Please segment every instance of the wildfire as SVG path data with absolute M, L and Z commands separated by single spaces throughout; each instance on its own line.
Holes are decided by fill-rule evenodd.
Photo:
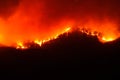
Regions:
M 80 32 L 84 33 L 88 35 L 95 36 L 97 36 L 100 42 L 104 43 L 109 42 L 111 42 L 117 39 L 117 36 L 113 35 L 115 34 L 111 35 L 107 36 L 109 35 L 105 36 L 107 35 L 102 35 L 104 34 L 96 31 L 91 31 L 91 30 L 86 28 L 82 28 L 81 30 L 80 28 Z
M 25 43 L 21 42 L 18 42 L 17 45 L 16 49 L 27 49 L 28 47 L 23 44 Z
M 49 41 L 53 39 L 57 39 L 60 34 L 62 34 L 70 32 L 71 28 L 72 27 L 69 27 L 65 29 L 59 34 L 58 34 L 55 36 L 51 38 L 49 38 L 45 40 L 39 40 L 37 39 L 33 41 L 33 42 L 41 47 L 44 43 Z M 28 49 L 29 47 L 28 46 L 23 43 L 25 42 L 17 42 L 17 46 L 16 49 Z
M 32 42 L 40 46 L 40 47 L 45 43 L 51 40 L 56 39 L 57 39 L 59 35 L 70 32 L 72 30 L 77 28 L 80 29 L 80 32 L 93 36 L 97 36 L 101 43 L 109 42 L 113 41 L 120 37 L 119 18 L 119 12 L 120 10 L 115 9 L 117 14 L 116 13 L 116 16 L 114 11 L 109 11 L 110 9 L 107 10 L 108 7 L 109 9 L 109 5 L 105 4 L 107 3 L 106 1 L 103 7 L 100 7 L 100 5 L 95 5 L 99 3 L 100 2 L 95 2 L 99 0 L 97 0 L 93 2 L 91 1 L 87 3 L 87 1 L 85 1 L 81 6 L 81 2 L 76 4 L 77 5 L 72 5 L 75 3 L 71 0 L 70 1 L 72 3 L 65 4 L 69 1 L 66 0 L 62 0 L 65 2 L 62 2 L 58 0 L 53 0 L 49 2 L 49 0 L 17 0 L 15 1 L 19 1 L 17 5 L 16 2 L 11 2 L 14 0 L 8 0 L 2 3 L 4 3 L 4 4 L 0 6 L 0 44 L 3 45 L 7 46 L 14 47 L 17 49 L 27 49 L 31 46 L 25 43 L 28 42 L 26 41 Z M 90 8 L 86 7 L 86 4 L 88 7 L 88 4 Z M 111 16 L 109 15 L 113 15 L 113 17 Z M 12 5 L 15 4 L 15 6 Z M 5 0 L 0 0 L 3 1 Z M 105 9 L 103 8 L 106 7 Z
M 43 41 L 35 40 L 34 42 L 40 46 L 43 44 Z
M 85 28 L 81 28 L 80 31 L 81 32 L 86 34 L 89 35 L 93 36 L 97 36 L 100 41 L 100 42 L 104 43 L 114 41 L 116 38 L 112 36 L 106 37 L 104 36 L 106 35 L 102 35 L 102 33 L 96 31 L 92 31 L 89 29 Z M 67 27 L 69 28 L 66 28 L 60 33 L 53 37 L 43 40 L 41 40 L 37 39 L 33 41 L 33 42 L 41 47 L 43 44 L 51 40 L 56 39 L 57 39 L 59 35 L 70 32 L 71 31 L 71 27 Z M 22 50 L 27 49 L 30 47 L 26 45 L 25 46 L 24 42 L 17 42 L 17 46 L 16 49 L 24 49 Z
M 49 41 L 53 39 L 57 39 L 60 34 L 63 34 L 69 32 L 71 29 L 71 27 L 69 27 L 64 30 L 64 31 L 59 34 L 58 34 L 55 36 L 51 38 L 44 40 L 40 41 L 42 40 L 36 40 L 33 42 L 39 45 L 39 46 L 43 46 L 41 45 L 44 44 L 44 43 Z
M 105 38 L 107 37 L 103 37 L 102 39 L 102 43 L 103 41 L 104 43 L 107 42 L 111 42 L 117 39 L 112 37 Z
M 71 28 L 69 27 L 67 28 L 66 28 L 64 32 L 69 32 Z

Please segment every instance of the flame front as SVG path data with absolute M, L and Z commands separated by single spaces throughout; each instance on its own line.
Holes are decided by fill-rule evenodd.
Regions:
M 16 48 L 17 49 L 27 49 L 28 47 L 24 45 L 24 43 L 22 42 L 18 42 Z
M 20 49 L 25 49 L 30 48 L 23 43 L 26 42 L 33 42 L 39 45 L 40 46 L 46 42 L 50 41 L 50 40 L 58 38 L 58 36 L 64 33 L 70 32 L 72 29 L 76 28 L 76 27 L 80 29 L 80 31 L 89 35 L 96 36 L 97 36 L 100 41 L 101 42 L 105 43 L 106 42 L 110 42 L 115 40 L 119 38 L 120 36 L 119 21 L 119 9 L 115 11 L 109 10 L 111 9 L 111 5 L 114 2 L 109 1 L 109 3 L 108 4 L 107 0 L 103 0 L 107 3 L 100 3 L 104 5 L 103 6 L 99 5 L 98 6 L 99 2 L 98 2 L 94 0 L 89 1 L 89 0 L 84 1 L 80 0 L 68 0 L 62 0 L 64 1 L 56 0 L 19 0 L 19 1 L 16 7 L 10 4 L 12 4 L 11 0 L 9 0 L 3 3 L 7 3 L 6 5 L 2 5 L 1 2 L 2 8 L 0 5 L 0 44 L 7 46 L 14 47 L 18 48 L 16 49 L 22 48 Z M 112 6 L 113 9 L 117 7 L 113 6 Z M 4 6 L 5 8 L 5 9 L 3 8 Z M 116 14 L 116 15 L 113 14 L 117 13 Z M 8 6 L 8 10 L 7 8 Z
M 71 28 L 69 27 L 67 28 L 66 28 L 60 33 L 53 37 L 49 38 L 45 40 L 46 39 L 42 40 L 39 40 L 37 39 L 33 41 L 33 42 L 41 47 L 43 43 L 44 44 L 46 42 L 47 42 L 53 39 L 57 39 L 60 34 L 62 34 L 70 32 Z M 24 42 L 17 42 L 17 43 L 16 47 L 17 45 L 16 49 L 27 49 L 30 48 L 26 45 L 24 45 Z
M 115 39 L 111 37 L 109 38 L 102 37 L 104 38 L 101 39 L 107 42 L 112 41 L 114 41 Z
M 81 32 L 91 36 L 97 36 L 100 42 L 104 43 L 109 42 L 111 42 L 117 39 L 117 38 L 112 36 L 112 35 L 107 36 L 102 34 L 102 33 L 96 31 L 92 31 L 88 29 L 84 28 L 81 28 L 80 31 Z M 61 31 L 61 33 L 57 34 L 58 35 L 45 40 L 37 40 L 39 39 L 33 40 L 35 41 L 33 42 L 41 47 L 44 43 L 48 42 L 53 39 L 57 39 L 59 35 L 70 32 L 72 30 L 71 27 L 67 27 L 69 28 L 64 29 L 62 33 Z M 29 47 L 25 45 L 24 46 L 24 42 L 18 42 L 17 45 L 16 49 L 28 49 Z

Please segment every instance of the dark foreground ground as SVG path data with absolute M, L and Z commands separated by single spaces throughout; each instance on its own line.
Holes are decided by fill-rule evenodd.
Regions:
M 54 70 L 56 74 L 56 72 L 61 71 L 72 72 L 70 71 L 75 70 L 79 72 L 82 72 L 82 74 L 90 74 L 94 73 L 94 74 L 98 73 L 105 74 L 119 75 L 119 71 L 120 65 L 119 67 L 120 61 L 120 41 L 119 39 L 113 42 L 108 43 L 104 44 L 100 43 L 96 37 L 87 36 L 87 35 L 76 31 L 76 32 L 71 33 L 67 34 L 67 33 L 60 36 L 59 37 L 59 38 L 55 40 L 51 40 L 51 41 L 44 44 L 41 48 L 36 45 L 32 45 L 30 49 L 26 50 L 17 50 L 13 48 L 0 48 L 0 72 L 2 72 L 2 74 L 7 74 L 5 73 L 11 74 L 18 75 L 16 74 L 28 75 L 32 75 L 36 73 L 38 73 L 47 74 L 45 71 L 50 70 L 52 71 L 48 74 L 51 74 Z

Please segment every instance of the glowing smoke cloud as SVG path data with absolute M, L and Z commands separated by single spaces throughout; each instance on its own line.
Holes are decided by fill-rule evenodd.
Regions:
M 64 32 L 68 27 L 76 27 L 85 28 L 89 29 L 94 32 L 95 31 L 102 33 L 103 36 L 101 37 L 100 38 L 105 41 L 111 41 L 117 39 L 120 35 L 119 21 L 120 17 L 119 2 L 118 0 L 1 0 L 0 3 L 1 4 L 0 9 L 0 43 L 9 46 L 16 45 L 16 43 L 27 41 L 45 40 L 49 40 L 50 38 L 54 38 L 55 36 L 60 34 Z

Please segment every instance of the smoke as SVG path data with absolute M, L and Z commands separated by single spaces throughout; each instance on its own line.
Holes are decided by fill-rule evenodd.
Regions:
M 51 37 L 52 37 L 58 34 L 67 27 L 73 27 L 77 25 L 77 26 L 82 27 L 87 27 L 102 33 L 107 36 L 119 37 L 120 27 L 119 28 L 120 16 L 120 11 L 119 6 L 120 8 L 119 0 L 0 0 L 0 42 L 4 44 L 13 44 L 14 42 L 21 41 L 31 40 L 40 39 L 45 39 Z

